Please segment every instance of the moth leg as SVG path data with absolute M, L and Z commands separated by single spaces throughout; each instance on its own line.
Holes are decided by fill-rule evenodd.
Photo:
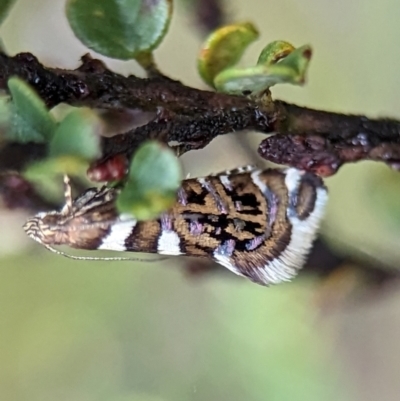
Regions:
M 72 190 L 69 176 L 65 174 L 64 175 L 63 179 L 64 181 L 64 192 L 65 202 L 65 206 L 64 208 L 66 212 L 70 211 L 72 208 L 73 199 L 72 198 Z

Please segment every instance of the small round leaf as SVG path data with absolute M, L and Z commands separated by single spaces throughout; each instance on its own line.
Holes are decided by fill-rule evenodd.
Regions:
M 40 181 L 50 177 L 59 176 L 65 174 L 73 176 L 83 176 L 87 168 L 87 162 L 81 158 L 76 156 L 66 156 L 52 157 L 35 162 L 29 165 L 22 175 L 29 181 Z
M 56 131 L 49 145 L 49 153 L 51 157 L 64 156 L 75 156 L 89 161 L 97 158 L 101 155 L 99 130 L 101 129 L 101 122 L 97 115 L 89 109 L 81 108 L 70 112 L 62 121 Z
M 33 142 L 42 142 L 49 141 L 53 134 L 57 126 L 55 119 L 49 112 L 44 102 L 26 82 L 17 77 L 13 77 L 8 80 L 8 86 L 12 96 L 11 113 L 11 123 L 7 132 L 7 139 L 22 143 Z
M 257 64 L 260 65 L 268 65 L 273 64 L 277 62 L 286 57 L 295 50 L 294 46 L 288 42 L 284 41 L 275 41 L 270 43 L 264 48 L 260 54 Z
M 254 41 L 258 38 L 259 34 L 254 25 L 248 22 L 221 27 L 215 31 L 208 37 L 203 45 L 198 58 L 198 71 L 203 80 L 210 86 L 214 86 L 214 79 L 217 74 L 226 69 L 236 64 L 241 58 L 246 48 Z
M 173 151 L 157 142 L 147 142 L 141 146 L 135 154 L 131 164 L 128 179 L 117 201 L 117 207 L 121 213 L 129 213 L 139 220 L 147 220 L 156 218 L 163 212 L 173 206 L 176 200 L 176 193 L 181 184 L 182 176 L 182 172 L 180 164 Z
M 74 34 L 88 47 L 101 54 L 118 59 L 131 59 L 140 53 L 152 50 L 160 43 L 167 31 L 171 17 L 172 9 L 172 0 L 68 0 L 66 8 L 67 17 Z
M 285 83 L 300 85 L 304 84 L 306 74 L 311 56 L 311 48 L 306 45 L 292 51 L 288 56 L 272 64 L 259 64 L 254 67 L 239 69 L 241 68 L 234 68 L 226 69 L 215 77 L 214 83 L 217 91 L 235 94 L 241 94 L 249 91 L 253 93 L 257 93 L 262 92 L 276 84 Z

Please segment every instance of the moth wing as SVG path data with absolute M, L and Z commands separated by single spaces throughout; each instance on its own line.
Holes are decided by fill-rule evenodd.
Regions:
M 309 173 L 305 173 L 295 169 L 287 169 L 285 180 L 288 191 L 288 197 L 286 205 L 286 220 L 279 223 L 286 226 L 287 234 L 277 238 L 274 230 L 266 231 L 265 235 L 249 240 L 245 247 L 238 248 L 232 239 L 222 243 L 213 253 L 213 259 L 236 274 L 246 277 L 255 282 L 262 285 L 269 285 L 291 280 L 298 272 L 305 262 L 306 258 L 317 235 L 318 229 L 324 213 L 324 209 L 328 196 L 327 191 L 322 182 L 319 178 Z
M 246 165 L 229 170 L 225 170 L 217 173 L 211 174 L 211 176 L 216 176 L 227 175 L 227 176 L 239 174 L 252 172 L 259 169 L 260 168 L 256 165 L 248 164 L 250 165 Z

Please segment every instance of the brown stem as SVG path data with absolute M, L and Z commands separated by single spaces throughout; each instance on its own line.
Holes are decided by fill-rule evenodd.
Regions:
M 379 119 L 373 120 L 364 116 L 346 115 L 309 109 L 281 102 L 274 102 L 279 110 L 278 122 L 276 127 L 279 134 L 266 139 L 260 144 L 259 151 L 261 156 L 273 162 L 287 164 L 302 169 L 313 171 L 322 176 L 328 176 L 334 174 L 343 163 L 367 159 L 385 162 L 392 167 L 398 169 L 400 168 L 400 122 L 392 119 Z
M 352 116 L 309 109 L 279 101 L 273 101 L 268 97 L 257 99 L 218 93 L 191 88 L 171 79 L 159 75 L 146 79 L 141 79 L 134 76 L 125 77 L 111 71 L 101 62 L 87 55 L 82 58 L 82 65 L 75 70 L 67 70 L 46 68 L 30 53 L 22 53 L 12 57 L 0 53 L 0 88 L 6 88 L 8 79 L 15 75 L 20 76 L 34 87 L 50 108 L 62 102 L 99 108 L 122 110 L 129 108 L 157 112 L 157 117 L 146 125 L 103 141 L 103 160 L 120 153 L 130 157 L 140 142 L 150 138 L 156 138 L 167 142 L 176 141 L 180 152 L 204 147 L 217 136 L 240 130 L 251 130 L 266 133 L 278 133 L 264 140 L 258 149 L 261 156 L 276 163 L 287 164 L 323 175 L 334 174 L 343 163 L 366 159 L 384 161 L 393 167 L 400 168 L 400 121 L 388 119 L 370 119 L 364 116 Z
M 100 108 L 125 108 L 140 109 L 144 111 L 155 111 L 161 107 L 177 114 L 192 115 L 225 109 L 257 108 L 257 104 L 244 97 L 227 95 L 188 87 L 177 81 L 158 76 L 153 78 L 143 79 L 131 75 L 126 77 L 108 70 L 102 62 L 87 55 L 82 58 L 82 64 L 77 70 L 69 70 L 46 68 L 31 53 L 20 53 L 13 57 L 0 53 L 0 88 L 7 88 L 7 80 L 12 76 L 18 76 L 33 86 L 43 100 L 50 108 L 62 102 L 74 105 L 83 105 Z
M 367 141 L 372 144 L 376 143 L 382 140 L 400 140 L 400 122 L 397 120 L 384 118 L 382 119 L 371 119 L 362 115 L 347 115 L 336 113 L 311 109 L 283 102 L 275 102 L 280 115 L 279 123 L 276 127 L 278 132 L 286 132 L 291 135 L 304 134 L 322 135 L 330 140 L 337 140 L 350 139 L 358 137 L 360 142 L 364 143 Z

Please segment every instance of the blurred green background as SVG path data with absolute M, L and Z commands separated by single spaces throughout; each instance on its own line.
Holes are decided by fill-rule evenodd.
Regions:
M 400 286 L 396 281 L 359 299 L 351 294 L 356 276 L 348 272 L 324 282 L 310 276 L 297 279 L 292 283 L 266 289 L 231 275 L 217 274 L 193 278 L 183 274 L 182 259 L 174 258 L 154 264 L 70 261 L 50 254 L 25 238 L 21 226 L 26 216 L 0 209 L 0 400 L 11 401 L 162 401 L 199 400 L 259 401 L 399 400 L 400 390 L 400 294 Z M 245 61 L 253 64 L 264 44 L 277 39 L 288 40 L 296 46 L 311 43 L 315 51 L 307 86 L 303 88 L 288 86 L 273 88 L 274 96 L 303 105 L 334 111 L 400 118 L 398 90 L 400 86 L 399 3 L 394 0 L 339 0 L 335 2 L 323 0 L 226 1 L 230 16 L 255 21 L 261 32 L 261 41 L 246 52 Z M 330 190 L 330 201 L 322 232 L 340 250 L 400 270 L 400 175 L 381 164 L 364 162 L 342 168 L 336 176 L 327 180 Z M 75 68 L 86 49 L 73 37 L 63 13 L 64 0 L 19 0 L 0 30 L 1 36 L 9 52 L 31 51 L 42 61 L 51 66 Z M 195 69 L 195 60 L 201 39 L 191 17 L 178 2 L 169 34 L 155 55 L 165 73 L 190 85 L 203 87 Z M 232 135 L 219 138 L 203 151 L 193 152 L 184 156 L 185 170 L 195 176 L 260 161 L 250 149 L 255 149 L 260 137 L 247 134 L 245 146 L 242 137 Z M 140 73 L 136 63 L 105 60 L 110 67 L 122 73 Z

